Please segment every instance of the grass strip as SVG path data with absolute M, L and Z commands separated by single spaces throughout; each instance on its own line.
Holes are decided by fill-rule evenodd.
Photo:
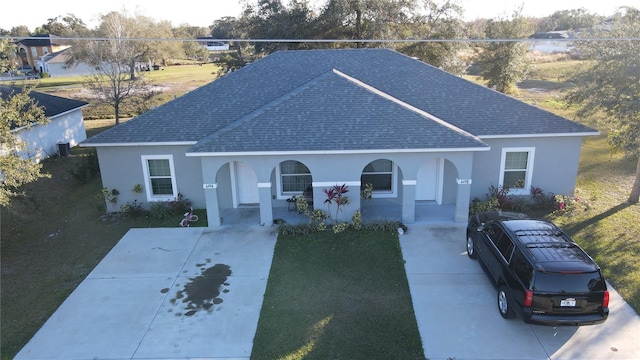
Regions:
M 252 359 L 370 359 L 374 358 L 395 359 L 424 359 L 421 341 L 413 308 L 398 238 L 396 234 L 368 231 L 349 231 L 337 234 L 328 231 L 302 236 L 279 236 L 277 243 L 253 349 Z

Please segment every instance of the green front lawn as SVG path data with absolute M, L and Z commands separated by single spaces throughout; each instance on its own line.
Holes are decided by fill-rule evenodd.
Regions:
M 302 236 L 279 236 L 276 247 L 251 359 L 424 359 L 423 351 L 412 304 L 397 234 L 368 231 L 348 231 L 338 234 L 328 231 Z

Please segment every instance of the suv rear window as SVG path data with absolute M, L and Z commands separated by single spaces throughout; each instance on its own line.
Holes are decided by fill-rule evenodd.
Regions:
M 561 292 L 572 293 L 583 293 L 597 291 L 602 291 L 606 290 L 606 286 L 604 280 L 599 272 L 580 273 L 558 273 L 536 272 L 535 281 L 535 290 L 542 292 L 563 293 Z

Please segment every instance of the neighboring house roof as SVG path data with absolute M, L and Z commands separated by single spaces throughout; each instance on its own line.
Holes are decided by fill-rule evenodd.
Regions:
M 564 30 L 562 31 L 557 31 L 539 32 L 535 33 L 528 38 L 537 39 L 567 39 L 571 37 L 568 31 Z
M 41 60 L 47 63 L 60 63 L 64 64 L 70 57 L 70 48 L 68 48 L 55 52 L 47 54 L 41 57 Z
M 442 149 L 487 147 L 480 139 L 487 137 L 574 135 L 595 134 L 594 130 L 482 86 L 476 84 L 394 51 L 386 49 L 350 49 L 338 50 L 283 51 L 270 55 L 118 126 L 90 138 L 84 144 L 97 146 L 181 143 L 194 144 L 190 152 L 235 152 L 403 149 Z
M 38 106 L 43 107 L 46 117 L 51 118 L 73 110 L 87 106 L 87 102 L 51 95 L 35 91 L 30 91 L 29 96 L 36 101 Z M 7 100 L 12 93 L 21 93 L 24 88 L 13 86 L 0 85 L 0 96 L 3 100 Z
M 66 45 L 70 45 L 68 40 L 63 39 L 55 35 L 47 34 L 41 34 L 37 35 L 34 35 L 19 41 L 15 44 L 21 44 L 27 47 L 40 47 L 49 46 Z

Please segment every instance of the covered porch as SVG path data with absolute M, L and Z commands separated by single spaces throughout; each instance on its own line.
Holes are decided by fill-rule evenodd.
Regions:
M 402 207 L 400 199 L 386 199 L 373 199 L 361 202 L 361 208 L 362 218 L 363 222 L 384 221 L 384 220 L 397 221 L 401 221 L 402 217 Z M 416 202 L 415 209 L 415 223 L 455 223 L 455 205 L 439 205 L 434 202 Z M 260 210 L 257 204 L 254 206 L 240 206 L 236 208 L 221 209 L 221 225 L 255 224 L 260 223 Z M 298 211 L 290 209 L 286 207 L 273 207 L 273 214 L 274 222 L 280 219 L 289 224 L 301 224 L 308 223 L 309 219 L 306 215 L 298 213 Z M 340 220 L 343 221 L 343 217 L 340 213 Z

